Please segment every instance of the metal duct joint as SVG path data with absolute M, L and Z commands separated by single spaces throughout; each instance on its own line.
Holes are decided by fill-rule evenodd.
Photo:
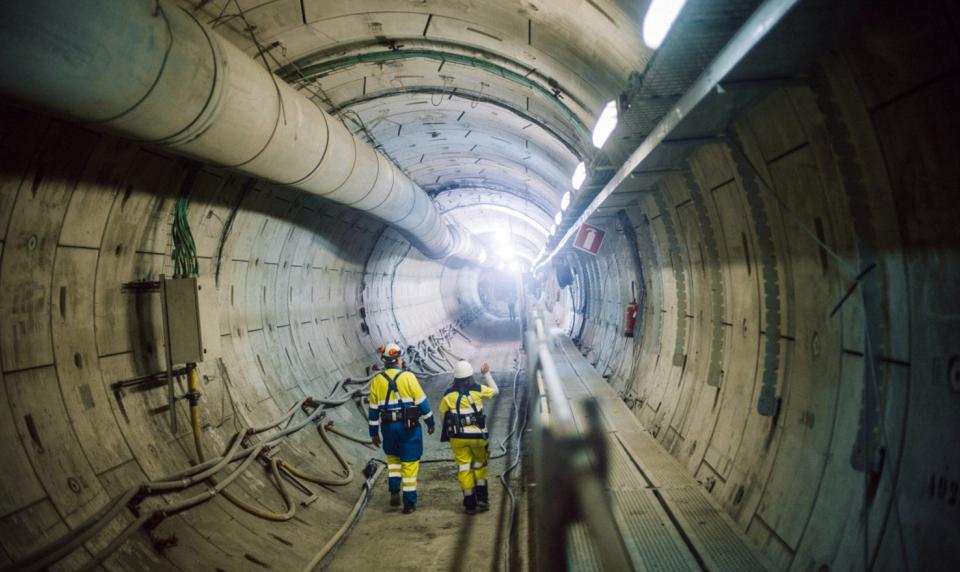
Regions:
M 483 249 L 466 230 L 453 235 L 426 193 L 391 162 L 302 95 L 182 9 L 162 0 L 46 0 L 13 0 L 4 5 L 6 16 L 0 23 L 0 95 L 16 103 L 59 114 L 97 128 L 169 149 L 173 152 L 280 184 L 292 186 L 368 213 L 395 227 L 429 258 L 441 258 L 455 254 L 472 262 L 482 261 Z
M 483 264 L 487 258 L 485 247 L 469 233 L 460 227 L 455 225 L 449 225 L 448 228 L 453 238 L 453 247 L 451 255 L 478 264 Z

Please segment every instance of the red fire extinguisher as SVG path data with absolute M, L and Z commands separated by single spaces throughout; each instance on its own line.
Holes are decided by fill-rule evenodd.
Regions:
M 638 315 L 639 307 L 636 301 L 634 289 L 634 282 L 631 282 L 631 288 L 633 299 L 630 303 L 626 305 L 624 327 L 624 336 L 630 338 L 634 337 L 634 331 Z

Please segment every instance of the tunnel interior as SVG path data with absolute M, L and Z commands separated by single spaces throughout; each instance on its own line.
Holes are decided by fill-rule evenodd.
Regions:
M 145 0 L 120 4 L 158 35 L 147 40 L 98 25 L 95 9 L 70 3 L 13 1 L 0 26 L 0 566 L 6 569 L 301 569 L 308 564 L 346 570 L 376 562 L 383 533 L 407 539 L 400 568 L 538 569 L 540 481 L 522 411 L 533 406 L 529 341 L 536 317 L 574 369 L 584 363 L 702 496 L 704 508 L 748 548 L 760 570 L 940 570 L 959 562 L 960 307 L 959 206 L 960 5 L 954 2 L 687 0 L 663 44 L 653 49 L 643 39 L 650 1 L 508 0 Z M 368 443 L 364 384 L 379 368 L 378 346 L 400 343 L 432 402 L 440 398 L 455 361 L 489 362 L 501 387 L 492 416 L 493 473 L 505 475 L 496 518 L 464 524 L 446 446 L 428 436 L 420 493 L 431 507 L 413 527 L 385 509 L 382 494 L 361 505 L 367 460 L 384 456 Z M 168 383 L 166 313 L 159 283 L 185 273 L 216 289 L 205 309 L 219 350 L 196 364 L 196 388 L 182 369 Z M 217 80 L 185 136 L 147 133 L 179 122 L 164 73 L 193 73 L 174 66 L 188 37 L 208 38 Z M 162 481 L 223 452 L 272 445 L 185 493 L 141 495 L 144 483 Z M 219 96 L 226 117 L 246 68 L 267 87 L 235 120 L 215 123 Z M 131 90 L 129 110 L 118 112 L 104 102 L 127 96 L 126 76 L 91 78 L 84 69 L 142 68 L 148 97 Z M 723 58 L 757 16 L 783 10 L 733 62 Z M 621 116 L 607 143 L 597 149 L 590 136 L 609 101 Z M 741 569 L 721 554 L 704 552 L 686 563 L 693 569 Z M 572 246 L 583 223 L 604 234 L 597 253 Z M 230 486 L 184 511 L 170 507 L 225 480 Z M 122 40 L 159 58 L 145 62 L 109 50 Z M 115 506 L 108 523 L 65 549 L 64 543 Z M 296 172 L 300 147 L 310 147 L 312 171 Z M 336 554 L 325 551 L 365 509 Z M 88 81 L 106 92 L 56 91 Z M 697 549 L 680 522 L 677 543 Z M 582 185 L 570 182 L 582 161 L 587 172 Z M 303 127 L 320 116 L 323 130 Z

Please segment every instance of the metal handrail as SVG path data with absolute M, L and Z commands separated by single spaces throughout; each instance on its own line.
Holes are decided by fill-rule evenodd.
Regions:
M 528 359 L 528 377 L 533 436 L 533 461 L 537 496 L 533 505 L 537 531 L 536 542 L 536 567 L 541 570 L 569 569 L 566 531 L 577 522 L 585 523 L 596 548 L 604 570 L 632 570 L 633 566 L 622 534 L 623 524 L 614 510 L 605 484 L 607 480 L 607 460 L 606 441 L 598 405 L 593 397 L 581 401 L 587 422 L 586 433 L 578 431 L 570 402 L 567 398 L 552 354 L 553 338 L 545 326 L 542 308 L 530 298 L 525 302 L 529 310 L 523 314 L 528 329 L 525 342 Z

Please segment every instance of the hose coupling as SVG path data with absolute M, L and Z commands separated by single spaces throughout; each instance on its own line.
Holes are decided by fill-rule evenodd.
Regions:
M 269 465 L 273 452 L 274 454 L 275 448 L 270 445 L 264 445 L 260 450 L 257 456 L 257 459 L 264 462 Z
M 151 492 L 149 487 L 142 484 L 132 498 L 128 501 L 127 506 L 133 513 L 139 516 L 140 512 L 139 506 L 146 497 L 150 495 Z
M 198 404 L 201 396 L 202 395 L 200 391 L 196 390 L 192 390 L 185 393 L 183 397 L 188 400 L 190 406 L 195 408 Z
M 320 425 L 322 420 L 327 417 L 327 413 L 324 411 L 322 411 L 313 419 L 314 423 L 318 426 Z
M 377 470 L 377 461 L 373 459 L 370 459 L 363 469 L 362 473 L 367 481 L 368 481 L 376 474 Z

